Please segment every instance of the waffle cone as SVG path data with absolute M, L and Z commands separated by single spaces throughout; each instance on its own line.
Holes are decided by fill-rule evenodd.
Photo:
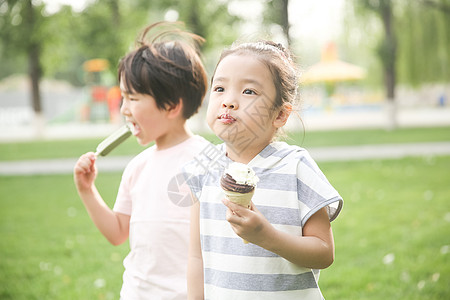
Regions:
M 251 199 L 252 199 L 255 190 L 250 191 L 252 192 L 246 193 L 241 193 L 223 190 L 227 199 L 234 203 L 242 206 L 248 208 L 250 208 Z M 249 242 L 244 239 L 242 239 L 245 244 L 249 244 L 247 243 Z
M 241 193 L 229 191 L 224 190 L 225 195 L 227 198 L 229 200 L 234 203 L 242 206 L 248 208 L 250 207 L 250 203 L 254 193 L 254 190 L 248 193 Z

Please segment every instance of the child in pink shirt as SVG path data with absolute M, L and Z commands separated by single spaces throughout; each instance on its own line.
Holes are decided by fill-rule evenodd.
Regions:
M 186 275 L 189 232 L 189 199 L 179 198 L 177 176 L 180 172 L 181 166 L 203 150 L 209 144 L 203 138 L 192 134 L 186 125 L 186 120 L 196 113 L 205 95 L 207 88 L 207 76 L 195 46 L 195 42 L 203 41 L 200 37 L 185 32 L 165 31 L 150 42 L 144 41 L 152 30 L 162 25 L 158 23 L 145 29 L 139 42 L 139 47 L 125 56 L 120 63 L 118 73 L 123 101 L 121 112 L 132 128 L 133 134 L 142 146 L 154 141 L 155 145 L 148 148 L 134 158 L 127 166 L 123 174 L 115 204 L 112 210 L 107 206 L 95 186 L 95 179 L 97 174 L 95 153 L 90 152 L 82 155 L 74 167 L 74 181 L 79 194 L 93 222 L 104 236 L 114 245 L 122 244 L 129 238 L 130 252 L 124 261 L 125 271 L 123 277 L 123 284 L 120 295 L 122 299 L 186 299 Z M 179 38 L 173 39 L 176 34 Z

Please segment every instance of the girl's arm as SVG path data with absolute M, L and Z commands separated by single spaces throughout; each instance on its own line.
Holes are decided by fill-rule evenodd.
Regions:
M 188 299 L 191 300 L 204 299 L 204 288 L 203 265 L 203 261 L 202 257 L 200 241 L 199 220 L 199 203 L 197 200 L 191 208 L 190 235 L 189 249 L 188 264 L 187 276 L 188 292 Z
M 89 215 L 96 226 L 112 245 L 117 245 L 122 244 L 128 238 L 129 232 L 129 226 L 130 216 L 112 211 L 106 204 L 99 193 L 94 183 L 97 174 L 97 170 L 95 164 L 95 155 L 91 152 L 80 157 L 74 168 L 74 180 L 79 195 Z
M 334 243 L 332 231 L 327 212 L 324 207 L 310 217 L 304 226 L 302 236 L 296 236 L 278 230 L 270 224 L 266 218 L 261 214 L 253 204 L 249 210 L 225 199 L 223 201 L 228 208 L 227 213 L 227 219 L 236 233 L 245 240 L 260 246 L 282 257 L 299 266 L 314 269 L 322 269 L 326 268 L 332 264 L 334 260 Z

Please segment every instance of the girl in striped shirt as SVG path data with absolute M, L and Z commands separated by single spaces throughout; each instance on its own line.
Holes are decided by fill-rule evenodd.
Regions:
M 342 207 L 342 198 L 331 185 L 305 149 L 273 140 L 277 133 L 286 123 L 292 111 L 297 96 L 298 78 L 296 68 L 289 53 L 282 45 L 267 41 L 260 41 L 235 45 L 223 52 L 217 65 L 213 76 L 207 116 L 208 125 L 224 143 L 203 152 L 186 170 L 190 177 L 188 183 L 197 201 L 191 209 L 191 233 L 188 272 L 188 291 L 190 299 L 323 299 L 318 283 L 319 270 L 329 267 L 334 260 L 334 242 L 330 222 L 336 218 Z M 249 210 L 226 199 L 220 185 L 220 177 L 231 162 L 243 163 L 252 167 L 259 179 Z M 250 243 L 244 244 L 242 238 Z

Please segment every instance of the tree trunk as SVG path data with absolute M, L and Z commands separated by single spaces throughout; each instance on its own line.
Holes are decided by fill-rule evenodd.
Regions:
M 120 13 L 119 4 L 118 0 L 110 0 L 109 3 L 112 14 L 112 20 L 114 28 L 117 29 L 119 28 L 121 22 L 121 18 Z
M 290 27 L 288 14 L 288 10 L 289 0 L 282 0 L 282 8 L 281 15 L 282 25 L 281 23 L 282 28 L 287 40 L 288 46 L 291 46 Z
M 384 78 L 386 90 L 388 117 L 388 129 L 394 129 L 398 127 L 397 116 L 397 112 L 395 100 L 396 72 L 396 46 L 397 42 L 393 26 L 394 19 L 392 9 L 392 4 L 390 0 L 380 1 L 380 11 L 385 32 L 385 40 L 382 44 L 381 49 L 381 56 L 383 61 L 384 73 Z
M 31 88 L 31 95 L 32 105 L 35 115 L 33 126 L 37 137 L 40 138 L 43 136 L 44 126 L 44 121 L 42 111 L 40 89 L 40 81 L 42 74 L 42 70 L 40 60 L 40 43 L 37 38 L 33 34 L 33 28 L 35 28 L 36 24 L 35 12 L 31 0 L 27 1 L 26 14 L 27 25 L 28 25 L 30 36 L 29 43 L 27 48 L 28 52 L 29 73 Z
M 41 113 L 42 109 L 39 85 L 42 71 L 41 72 L 40 59 L 40 53 L 39 46 L 33 43 L 30 46 L 28 54 L 29 58 L 29 75 L 31 84 L 32 106 L 35 113 Z

